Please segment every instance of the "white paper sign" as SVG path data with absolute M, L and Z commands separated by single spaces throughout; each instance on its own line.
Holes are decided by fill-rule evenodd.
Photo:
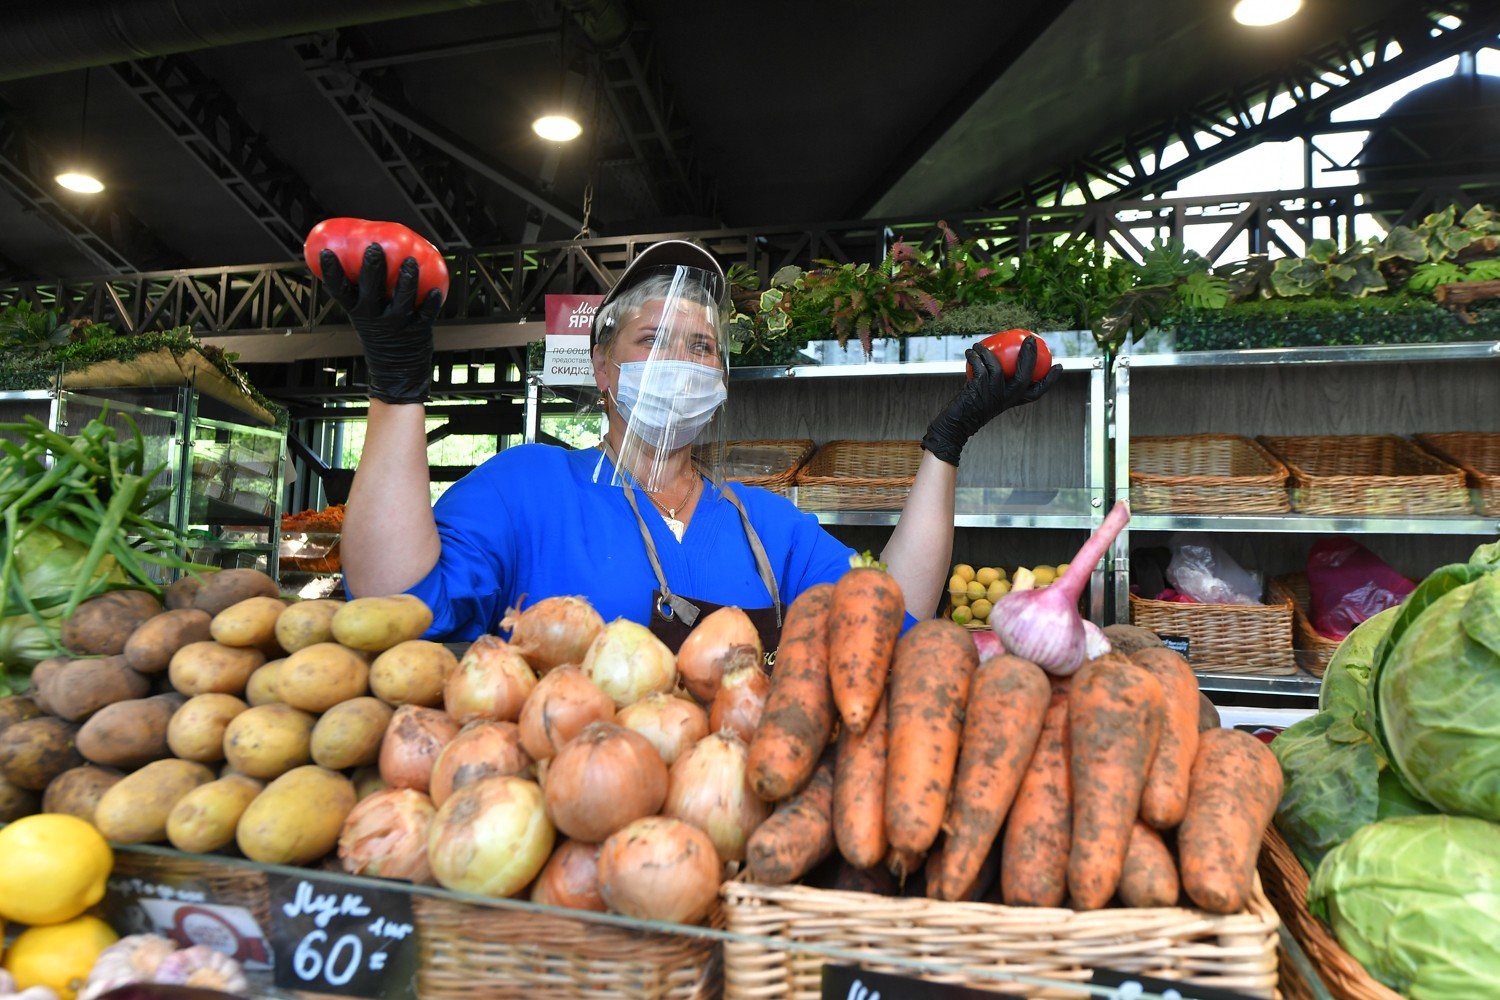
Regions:
M 594 383 L 589 344 L 589 333 L 594 315 L 603 297 L 599 295 L 547 295 L 545 303 L 545 352 L 541 381 L 548 386 L 588 386 Z

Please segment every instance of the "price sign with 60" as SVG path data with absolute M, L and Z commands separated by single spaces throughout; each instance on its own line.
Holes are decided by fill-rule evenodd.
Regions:
M 272 938 L 276 985 L 281 988 L 365 998 L 414 996 L 415 932 L 409 896 L 402 892 L 371 887 L 354 890 L 314 878 L 271 875 L 270 880 Z

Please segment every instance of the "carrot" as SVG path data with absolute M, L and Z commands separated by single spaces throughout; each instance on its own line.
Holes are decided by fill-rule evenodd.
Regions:
M 1200 694 L 1193 671 L 1186 660 L 1176 652 L 1165 648 L 1146 648 L 1131 655 L 1132 661 L 1149 671 L 1161 685 L 1165 698 L 1160 737 L 1141 797 L 1141 817 L 1154 828 L 1161 830 L 1171 829 L 1180 823 L 1187 809 L 1188 781 L 1198 742 Z
M 1071 838 L 1071 777 L 1069 769 L 1068 685 L 1066 680 L 1054 680 L 1050 703 L 1046 711 L 1038 743 L 1011 808 L 1002 844 L 1001 899 L 1007 905 L 1061 907 L 1066 898 L 1068 860 Z
M 980 859 L 980 866 L 975 877 L 966 892 L 959 897 L 957 901 L 976 902 L 983 900 L 997 884 L 1000 867 L 1001 848 L 998 841 L 987 854 Z M 924 866 L 925 894 L 928 898 L 938 900 L 946 898 L 940 894 L 946 857 L 952 841 L 945 835 L 928 855 Z
M 1046 673 L 1028 661 L 1009 655 L 987 659 L 976 671 L 965 715 L 958 766 L 944 827 L 945 837 L 941 864 L 928 885 L 935 899 L 958 900 L 969 896 L 998 834 L 1035 749 L 1052 692 Z
M 811 779 L 802 790 L 779 805 L 774 813 L 751 834 L 746 846 L 746 867 L 750 881 L 772 885 L 788 884 L 801 877 L 830 855 L 834 849 L 832 814 L 833 762 L 825 761 L 816 768 Z
M 833 804 L 833 814 L 835 837 L 841 854 L 853 866 L 863 869 L 878 865 L 886 853 L 887 845 L 884 822 L 884 804 L 888 731 L 886 704 L 883 699 L 864 734 L 856 735 L 847 727 L 841 732 L 838 741 Z
M 918 622 L 898 641 L 893 665 L 888 707 L 890 731 L 884 808 L 887 837 L 892 848 L 913 854 L 926 852 L 938 837 L 955 768 L 972 673 L 977 664 L 977 650 L 963 627 L 941 618 Z
M 748 771 L 753 791 L 765 801 L 779 801 L 793 794 L 807 782 L 831 737 L 834 714 L 828 679 L 828 622 L 834 586 L 822 583 L 803 592 L 788 609 L 770 690 L 761 719 L 749 748 Z
M 1282 773 L 1274 754 L 1256 737 L 1235 729 L 1218 729 L 1201 734 L 1191 772 L 1187 812 L 1178 831 L 1178 847 L 1184 892 L 1200 908 L 1216 913 L 1233 913 L 1242 909 L 1251 892 L 1261 839 L 1282 795 Z
M 878 863 L 868 868 L 858 868 L 845 861 L 840 865 L 834 886 L 835 890 L 861 892 L 884 896 L 893 896 L 897 894 L 897 888 L 894 878 L 888 869 Z
M 1119 886 L 1120 899 L 1128 907 L 1163 907 L 1176 905 L 1179 894 L 1179 879 L 1175 863 L 1167 846 L 1158 832 L 1138 818 L 1132 827 Z
M 886 868 L 895 877 L 899 889 L 905 894 L 907 880 L 915 874 L 921 872 L 927 856 L 926 852 L 913 852 L 900 849 L 893 846 L 888 851 L 885 861 Z
M 1164 706 L 1164 693 L 1153 675 L 1120 654 L 1107 654 L 1086 663 L 1073 678 L 1069 696 L 1070 762 L 1073 796 L 1073 831 L 1068 870 L 1068 886 L 1073 908 L 1086 910 L 1102 908 L 1115 893 L 1121 874 L 1132 824 L 1138 814 L 1142 790 L 1157 745 Z
M 844 724 L 857 735 L 865 732 L 883 695 L 893 653 L 905 615 L 904 597 L 896 581 L 880 568 L 858 567 L 847 571 L 835 586 L 829 628 L 830 663 L 829 670 L 834 700 Z

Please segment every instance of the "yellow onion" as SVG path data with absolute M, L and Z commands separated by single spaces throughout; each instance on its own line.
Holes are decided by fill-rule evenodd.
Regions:
M 526 701 L 521 713 L 519 722 L 521 743 L 533 758 L 540 761 L 550 758 L 589 723 L 596 721 L 613 721 L 615 714 L 614 700 L 598 688 L 578 666 L 564 665 L 552 670 L 543 677 Z
M 674 818 L 655 816 L 635 821 L 609 837 L 600 848 L 599 867 L 600 893 L 610 910 L 632 917 L 679 923 L 700 923 L 710 914 L 718 893 L 720 868 L 719 855 L 707 835 L 695 827 Z
M 626 619 L 617 619 L 598 634 L 587 650 L 582 666 L 593 682 L 612 698 L 617 708 L 629 705 L 650 694 L 671 691 L 677 679 L 674 654 L 644 626 Z
M 519 608 L 509 610 L 499 625 L 511 631 L 510 643 L 538 673 L 544 674 L 561 665 L 579 663 L 597 634 L 604 628 L 603 619 L 585 598 L 573 596 L 548 597 L 522 612 Z
M 763 650 L 758 631 L 744 611 L 737 607 L 722 607 L 699 620 L 677 653 L 677 668 L 687 689 L 700 701 L 706 704 L 714 700 L 724 674 L 746 660 L 761 661 Z
M 569 839 L 559 845 L 531 888 L 531 902 L 561 907 L 602 912 L 606 909 L 599 889 L 598 872 L 598 858 L 601 846 Z
M 722 732 L 708 736 L 689 749 L 671 768 L 668 793 L 663 813 L 697 827 L 708 835 L 723 862 L 744 860 L 747 839 L 770 814 L 772 807 L 754 794 L 747 780 L 747 745 L 732 733 Z
M 496 897 L 513 896 L 527 887 L 545 865 L 557 835 L 547 816 L 541 788 L 533 782 L 512 775 L 486 778 L 456 790 L 436 813 L 428 839 L 428 859 L 434 876 L 444 888 Z
M 433 803 L 440 807 L 456 789 L 486 777 L 508 775 L 531 778 L 535 763 L 522 746 L 518 728 L 515 723 L 480 721 L 467 724 L 440 752 L 431 775 L 430 790 Z
M 668 785 L 668 771 L 659 754 L 643 736 L 613 723 L 596 722 L 589 725 L 551 760 L 546 774 L 545 795 L 548 814 L 555 826 L 569 837 L 595 844 L 635 819 L 658 813 L 665 799 Z
M 617 723 L 642 735 L 656 748 L 665 764 L 670 767 L 684 751 L 709 734 L 708 717 L 701 707 L 686 698 L 665 694 L 653 694 L 627 707 L 615 717 Z
M 525 701 L 537 684 L 537 677 L 522 655 L 496 636 L 481 636 L 469 648 L 455 669 L 450 672 L 444 686 L 444 705 L 450 717 L 461 724 L 482 719 L 513 722 L 517 720 Z
M 360 801 L 346 818 L 338 843 L 338 857 L 343 870 L 352 874 L 404 880 L 419 884 L 431 884 L 433 880 L 427 853 L 428 836 L 436 810 L 428 796 L 412 789 L 389 789 L 374 794 Z
M 426 793 L 430 786 L 431 774 L 441 750 L 458 732 L 459 726 L 440 710 L 405 704 L 394 713 L 382 743 L 379 760 L 380 777 L 391 788 L 412 788 Z
M 713 701 L 709 721 L 710 729 L 715 732 L 729 730 L 748 744 L 755 734 L 770 691 L 770 679 L 758 661 L 739 667 L 724 675 L 720 688 Z

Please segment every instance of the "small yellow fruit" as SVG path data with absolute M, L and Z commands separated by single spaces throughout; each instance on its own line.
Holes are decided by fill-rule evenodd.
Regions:
M 107 878 L 114 863 L 108 843 L 90 823 L 67 814 L 44 813 L 26 817 L 0 829 L 0 919 L 35 925 L 55 924 L 73 919 L 103 898 Z
M 969 582 L 967 589 L 967 594 L 972 601 L 984 597 L 987 592 L 987 586 L 980 583 L 977 579 Z
M 1064 563 L 1058 565 L 1056 568 L 1056 574 L 1059 578 L 1065 574 L 1069 568 L 1070 563 Z
M 1058 575 L 1056 569 L 1048 564 L 1034 568 L 1033 573 L 1037 587 L 1045 586 L 1054 582 Z
M 5 959 L 4 968 L 14 976 L 19 991 L 42 985 L 54 990 L 62 1000 L 72 1000 L 87 978 L 102 951 L 118 940 L 118 936 L 104 921 L 92 916 L 82 916 L 64 923 L 32 927 L 17 937 Z
M 998 570 L 989 567 L 985 567 L 978 570 L 975 577 L 976 581 L 987 587 L 998 579 L 1000 575 Z
M 973 617 L 969 608 L 965 607 L 955 607 L 951 613 L 951 617 L 954 622 L 960 625 L 967 625 L 972 621 Z
M 953 607 L 966 607 L 970 605 L 970 600 L 966 593 L 950 595 L 950 602 Z
M 986 597 L 991 604 L 997 602 L 1009 589 L 1009 585 L 1007 581 L 997 579 L 988 586 Z
M 981 621 L 987 621 L 992 609 L 992 603 L 986 599 L 981 599 L 971 603 L 970 610 L 974 618 Z
M 975 578 L 975 571 L 973 567 L 966 564 L 959 564 L 954 567 L 954 576 L 961 578 L 966 583 Z
M 959 575 L 955 574 L 949 579 L 949 591 L 953 593 L 966 593 L 967 589 L 967 581 Z

